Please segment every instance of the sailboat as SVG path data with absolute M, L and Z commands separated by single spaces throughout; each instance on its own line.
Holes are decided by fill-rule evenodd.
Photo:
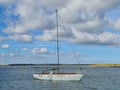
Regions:
M 33 74 L 33 77 L 36 79 L 42 80 L 46 80 L 61 81 L 77 81 L 82 80 L 80 79 L 84 76 L 84 72 L 82 71 L 80 71 L 76 73 L 62 73 L 60 72 L 59 61 L 59 39 L 58 24 L 58 13 L 56 8 L 56 20 L 57 26 L 56 24 L 57 28 L 57 59 L 58 63 L 57 66 L 59 67 L 55 68 L 46 70 L 41 73 L 37 73 Z M 57 73 L 55 72 L 57 69 Z

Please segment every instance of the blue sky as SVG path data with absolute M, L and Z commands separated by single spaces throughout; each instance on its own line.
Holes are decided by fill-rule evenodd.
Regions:
M 40 64 L 45 63 L 56 63 L 56 22 L 55 9 L 58 9 L 59 19 L 59 24 L 60 46 L 60 63 L 82 63 L 86 64 L 91 63 L 120 63 L 120 54 L 119 56 L 120 48 L 120 1 L 118 0 L 105 0 L 107 1 L 101 0 L 59 0 L 0 0 L 0 64 L 24 63 L 36 63 Z M 76 60 L 76 57 L 79 57 L 79 60 Z M 72 50 L 74 47 L 74 53 Z M 73 46 L 73 48 L 70 47 Z

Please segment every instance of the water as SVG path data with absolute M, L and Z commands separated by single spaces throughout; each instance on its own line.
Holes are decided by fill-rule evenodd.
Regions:
M 86 72 L 86 73 L 82 79 L 81 81 L 45 81 L 37 80 L 33 79 L 32 74 L 35 73 L 39 72 L 44 69 L 46 68 L 46 66 L 42 67 L 42 66 L 37 67 L 31 66 L 15 67 L 16 66 L 12 67 L 0 67 L 0 90 L 120 90 L 120 68 L 83 68 Z M 61 68 L 65 71 L 63 72 L 75 72 L 80 68 L 76 67 L 63 67 Z

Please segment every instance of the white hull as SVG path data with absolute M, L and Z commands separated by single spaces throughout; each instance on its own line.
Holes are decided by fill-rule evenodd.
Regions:
M 52 80 L 55 81 L 53 80 L 58 81 L 76 81 L 80 80 L 83 76 L 83 74 L 77 73 L 68 73 L 64 74 L 65 73 L 61 74 L 33 74 L 33 76 L 35 79 L 46 80 Z

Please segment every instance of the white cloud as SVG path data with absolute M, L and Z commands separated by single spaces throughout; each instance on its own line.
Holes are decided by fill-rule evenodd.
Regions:
M 44 54 L 48 52 L 47 48 L 41 48 L 40 51 L 40 53 Z
M 40 53 L 40 49 L 38 48 L 33 48 L 31 51 L 32 54 L 39 54 Z
M 3 32 L 9 34 L 23 34 L 28 32 L 28 31 L 25 27 L 21 26 L 17 25 L 19 26 L 12 27 L 14 26 L 11 26 L 5 29 Z
M 52 31 L 44 31 L 44 34 L 43 35 L 39 35 L 35 36 L 36 41 L 37 40 L 44 41 L 49 41 L 53 40 L 52 34 L 49 33 Z
M 22 48 L 22 51 L 28 51 L 28 48 Z
M 104 20 L 100 20 L 96 19 L 95 20 L 87 21 L 84 23 L 80 23 L 75 25 L 74 28 L 76 28 L 78 30 L 85 32 L 93 32 L 91 33 L 97 32 L 95 33 L 103 32 L 104 27 L 107 26 L 105 21 Z
M 57 8 L 60 16 L 65 25 L 69 27 L 68 29 L 67 27 L 65 31 L 61 25 L 59 25 L 59 34 L 62 40 L 66 40 L 67 36 L 69 38 L 71 37 L 73 42 L 81 44 L 95 44 L 99 45 L 104 44 L 108 45 L 115 44 L 115 45 L 120 43 L 119 38 L 119 34 L 113 34 L 117 31 L 112 30 L 114 31 L 114 33 L 110 32 L 106 33 L 106 28 L 110 28 L 115 29 L 119 31 L 120 29 L 119 25 L 120 21 L 119 19 L 116 21 L 112 23 L 108 22 L 110 18 L 106 18 L 106 13 L 116 9 L 120 6 L 120 0 L 105 0 L 107 1 L 101 0 L 53 0 L 49 1 L 49 0 L 10 0 L 2 0 L 4 1 L 0 1 L 0 4 L 9 4 L 17 2 L 13 10 L 9 9 L 8 10 L 10 13 L 5 13 L 9 15 L 8 16 L 7 18 L 9 22 L 7 26 L 8 26 L 3 32 L 7 34 L 8 34 L 10 40 L 13 40 L 19 42 L 25 42 L 27 43 L 32 42 L 32 37 L 29 32 L 37 30 L 41 30 L 42 34 L 37 36 L 35 34 L 35 39 L 42 41 L 52 41 L 56 40 L 56 30 L 55 11 L 53 11 Z M 10 19 L 10 18 L 9 14 L 16 15 L 14 16 L 19 16 L 17 21 L 16 19 L 16 21 Z M 73 33 L 72 28 L 73 27 L 76 29 Z M 114 41 L 110 42 L 110 39 Z M 1 39 L 0 39 L 1 42 L 3 40 Z M 104 37 L 105 39 L 102 38 Z
M 35 36 L 35 39 L 41 41 L 53 41 L 57 40 L 57 30 L 55 29 L 51 30 L 45 30 L 43 34 L 41 35 L 39 35 Z M 64 30 L 64 28 L 63 27 L 59 27 L 59 40 L 67 40 L 65 39 L 69 40 L 68 39 L 67 37 L 71 37 L 72 36 L 72 32 L 70 28 L 65 28 L 69 30 Z
M 120 31 L 120 19 L 119 19 L 115 21 L 111 21 L 111 25 L 114 27 L 112 28 L 118 31 Z
M 12 57 L 16 54 L 13 53 L 8 54 Z
M 11 46 L 9 44 L 5 44 L 1 46 L 1 48 L 6 49 L 7 49 Z
M 11 4 L 15 2 L 17 0 L 0 0 L 0 4 L 4 5 L 3 4 L 5 5 L 8 4 Z
M 0 37 L 0 42 L 2 42 L 6 40 L 6 38 Z
M 64 6 L 60 12 L 60 16 L 61 14 L 63 19 L 64 17 L 64 21 L 67 21 L 69 23 L 73 23 L 77 22 L 77 23 L 85 21 L 96 17 L 101 18 L 101 17 L 103 18 L 105 13 L 118 7 L 120 3 L 120 2 L 119 0 L 113 1 L 115 0 L 105 0 L 107 1 L 101 0 L 95 0 L 97 1 L 89 0 L 76 0 L 72 1 L 74 0 L 69 0 L 69 1 L 65 7 Z
M 107 32 L 103 33 L 99 35 L 98 35 L 97 39 L 98 38 L 100 44 L 103 45 L 119 45 L 120 43 L 120 35 Z
M 11 35 L 10 34 L 9 39 L 11 39 L 18 42 L 28 43 L 32 42 L 32 36 L 25 34 L 20 34 L 22 35 L 18 34 L 13 34 L 15 35 Z
M 70 39 L 72 39 L 72 42 L 80 44 L 89 45 L 119 45 L 120 43 L 120 35 L 118 34 L 111 33 L 109 32 L 105 32 L 98 34 L 94 34 L 85 32 L 81 32 L 76 30 L 73 30 L 74 36 L 75 37 Z
M 32 54 L 44 54 L 48 52 L 47 48 L 33 48 L 31 51 Z

